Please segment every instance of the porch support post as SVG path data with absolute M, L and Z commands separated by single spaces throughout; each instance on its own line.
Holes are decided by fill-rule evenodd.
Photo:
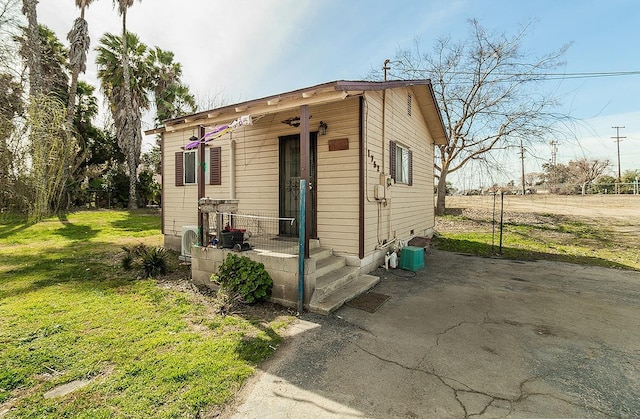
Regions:
M 365 196 L 366 190 L 365 167 L 365 163 L 364 126 L 365 122 L 364 105 L 364 96 L 360 96 L 359 103 L 359 185 L 359 249 L 358 251 L 360 260 L 364 259 L 365 247 Z
M 306 185 L 306 192 L 314 185 L 310 185 L 310 144 L 309 121 L 309 110 L 308 105 L 302 105 L 300 109 L 300 166 L 301 180 L 304 180 Z M 305 218 L 304 255 L 305 258 L 309 258 L 309 237 L 311 229 L 310 205 L 307 205 L 305 211 Z
M 304 302 L 305 294 L 304 296 L 305 280 L 305 259 L 304 254 L 308 252 L 307 249 L 304 237 L 306 237 L 305 231 L 306 219 L 306 198 L 307 184 L 305 180 L 301 178 L 300 183 L 300 201 L 299 216 L 300 220 L 298 224 L 300 229 L 298 240 L 299 244 L 298 259 L 298 302 L 297 306 L 299 315 L 303 313 Z
M 229 173 L 229 195 L 230 199 L 235 200 L 236 198 L 236 140 L 233 139 L 233 132 L 231 132 L 230 135 Z
M 200 142 L 198 146 L 198 155 L 199 159 L 197 179 L 198 187 L 198 201 L 205 196 L 205 145 L 203 140 L 205 133 L 205 127 L 201 124 L 198 128 L 198 138 Z M 204 232 L 204 221 L 203 213 L 198 204 L 198 216 L 199 246 L 205 246 L 205 239 L 207 236 Z

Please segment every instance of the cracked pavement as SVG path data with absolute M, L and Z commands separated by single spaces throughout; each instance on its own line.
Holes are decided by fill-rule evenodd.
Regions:
M 431 250 L 425 256 L 426 268 L 418 272 L 376 270 L 382 280 L 372 291 L 392 296 L 374 314 L 346 306 L 329 317 L 304 314 L 289 331 L 290 335 L 276 354 L 248 383 L 221 417 L 246 418 L 394 418 L 450 417 L 455 418 L 545 417 L 622 418 L 638 417 L 640 403 L 640 273 L 544 261 L 525 262 L 475 257 Z

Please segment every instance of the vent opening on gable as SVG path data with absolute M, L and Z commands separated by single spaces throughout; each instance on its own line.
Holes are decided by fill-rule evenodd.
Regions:
M 412 112 L 412 95 L 409 93 L 407 96 L 407 110 L 408 116 L 411 116 Z

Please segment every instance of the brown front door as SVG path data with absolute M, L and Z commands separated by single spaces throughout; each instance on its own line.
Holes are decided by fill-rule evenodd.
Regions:
M 280 221 L 279 234 L 283 236 L 298 236 L 300 178 L 300 135 L 292 135 L 279 138 L 279 179 L 279 216 L 285 218 L 294 218 L 297 220 L 292 224 L 286 221 Z M 310 223 L 311 229 L 309 233 L 310 237 L 317 237 L 316 220 L 317 216 L 316 181 L 317 132 L 311 132 L 310 137 L 310 190 L 306 202 L 310 209 Z

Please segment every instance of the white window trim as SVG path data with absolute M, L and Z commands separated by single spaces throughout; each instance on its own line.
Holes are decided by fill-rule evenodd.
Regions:
M 409 183 L 409 150 L 401 145 L 396 143 L 396 169 L 395 182 L 408 185 Z

